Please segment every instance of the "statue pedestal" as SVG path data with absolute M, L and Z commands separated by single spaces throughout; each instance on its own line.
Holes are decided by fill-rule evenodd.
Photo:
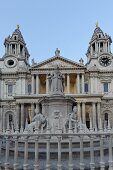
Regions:
M 75 102 L 75 99 L 71 97 L 66 97 L 62 95 L 57 95 L 57 94 L 55 95 L 54 93 L 54 95 L 46 97 L 43 98 L 41 102 L 42 106 L 42 114 L 48 118 L 51 129 L 51 132 L 55 133 L 57 130 L 58 129 L 63 129 L 65 124 L 65 123 L 68 113 L 72 111 L 72 107 Z

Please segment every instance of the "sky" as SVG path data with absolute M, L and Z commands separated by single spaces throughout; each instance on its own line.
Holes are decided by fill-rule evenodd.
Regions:
M 72 60 L 78 63 L 81 56 L 84 60 L 86 64 L 87 60 L 86 53 L 92 35 L 95 28 L 95 24 L 98 20 L 99 26 L 103 31 L 103 32 L 109 34 L 113 39 L 113 0 L 9 0 L 11 1 L 5 0 L 0 0 L 0 57 L 2 57 L 5 51 L 3 43 L 5 38 L 9 35 L 11 35 L 16 28 L 19 23 L 22 34 L 27 45 L 28 50 L 30 54 L 30 63 L 33 57 L 36 63 L 41 62 L 49 58 L 54 56 L 55 49 L 58 48 L 60 49 L 61 56 Z M 113 44 L 111 48 L 113 52 Z

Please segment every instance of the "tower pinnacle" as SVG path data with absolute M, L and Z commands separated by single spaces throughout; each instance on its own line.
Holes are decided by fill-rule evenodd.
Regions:
M 20 25 L 18 23 L 17 25 L 17 29 L 20 29 Z
M 98 20 L 96 23 L 96 28 L 98 28 L 99 27 Z

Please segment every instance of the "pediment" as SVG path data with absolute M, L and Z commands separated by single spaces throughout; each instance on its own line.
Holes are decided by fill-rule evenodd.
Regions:
M 85 66 L 83 64 L 77 63 L 75 62 L 60 56 L 55 57 L 57 56 L 53 57 L 45 61 L 38 64 L 32 65 L 32 70 L 33 68 L 36 69 L 41 69 L 54 68 L 56 65 L 60 67 L 58 68 L 83 68 L 84 70 Z

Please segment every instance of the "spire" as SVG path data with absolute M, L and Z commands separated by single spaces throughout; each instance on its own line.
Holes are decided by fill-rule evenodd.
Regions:
M 4 43 L 5 47 L 5 57 L 11 55 L 12 55 L 18 58 L 23 59 L 27 62 L 25 63 L 28 63 L 29 55 L 30 57 L 28 50 L 26 46 L 26 44 L 24 40 L 23 36 L 20 30 L 20 26 L 18 25 L 17 25 L 15 30 L 14 31 L 11 36 L 9 36 L 6 38 Z
M 100 27 L 98 25 L 98 21 L 96 24 L 96 27 L 92 36 L 91 40 L 92 42 L 95 38 L 96 40 L 98 36 L 99 38 L 99 35 L 101 35 L 100 38 L 104 36 L 104 34 Z
M 98 26 L 98 20 L 96 23 L 96 29 Z
M 94 58 L 98 58 L 102 53 L 111 53 L 111 45 L 112 41 L 110 36 L 105 33 L 104 35 L 104 33 L 100 27 L 99 26 L 98 22 L 96 22 L 96 28 L 94 30 L 93 34 L 89 43 L 89 46 L 86 54 L 88 58 L 88 62 L 90 62 L 90 60 Z
M 18 40 L 22 42 L 24 45 L 25 43 L 24 39 L 20 30 L 20 26 L 18 24 L 17 27 L 13 33 L 11 37 L 12 38 L 15 36 L 17 36 Z

